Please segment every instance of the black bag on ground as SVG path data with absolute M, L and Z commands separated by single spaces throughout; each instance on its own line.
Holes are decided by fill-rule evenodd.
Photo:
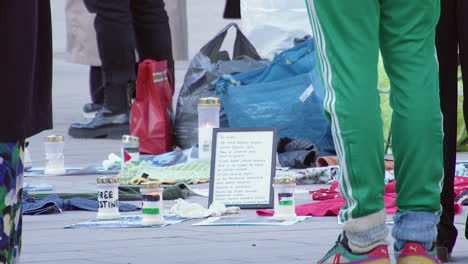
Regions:
M 194 56 L 185 77 L 183 86 L 178 97 L 175 119 L 174 130 L 176 145 L 182 148 L 188 148 L 197 144 L 198 132 L 198 117 L 197 110 L 198 98 L 205 97 L 215 96 L 215 89 L 216 83 L 221 75 L 244 72 L 263 67 L 269 63 L 266 61 L 262 61 L 256 50 L 240 30 L 236 23 L 229 24 L 204 46 L 203 46 L 198 54 Z M 227 51 L 220 51 L 222 45 L 226 36 L 227 32 L 232 27 L 236 27 L 236 37 L 233 50 L 233 59 L 231 59 Z M 227 127 L 227 120 L 223 111 L 220 112 L 220 127 Z

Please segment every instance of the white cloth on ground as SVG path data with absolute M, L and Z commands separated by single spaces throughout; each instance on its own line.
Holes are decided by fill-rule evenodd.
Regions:
M 226 207 L 223 203 L 214 201 L 209 207 L 208 210 L 201 205 L 196 203 L 189 203 L 182 199 L 177 199 L 175 204 L 170 208 L 170 213 L 185 218 L 203 218 L 211 216 L 219 216 L 225 214 L 236 214 L 240 212 L 240 207 Z

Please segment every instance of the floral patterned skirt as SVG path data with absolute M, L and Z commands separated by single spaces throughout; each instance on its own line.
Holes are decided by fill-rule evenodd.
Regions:
M 23 176 L 23 166 L 22 162 L 23 150 L 23 142 L 0 142 L 0 212 L 2 221 L 0 221 L 0 264 L 12 264 L 18 262 L 21 246 L 22 220 L 21 208 L 22 200 Z

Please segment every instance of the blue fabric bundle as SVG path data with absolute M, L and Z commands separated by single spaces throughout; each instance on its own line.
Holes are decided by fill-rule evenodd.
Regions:
M 331 132 L 330 122 L 325 115 L 323 107 L 325 92 L 319 73 L 318 64 L 316 63 L 315 50 L 313 39 L 308 39 L 277 55 L 270 65 L 263 68 L 234 75 L 223 75 L 217 83 L 216 93 L 220 98 L 229 123 L 229 127 L 278 127 L 279 137 L 302 138 L 307 138 L 319 147 L 320 155 L 327 155 L 335 153 Z

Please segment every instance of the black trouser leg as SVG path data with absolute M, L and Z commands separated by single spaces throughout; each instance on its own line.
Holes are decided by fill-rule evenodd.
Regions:
M 223 18 L 232 19 L 240 19 L 241 17 L 241 7 L 240 0 L 226 0 L 225 9 L 224 8 Z
M 147 59 L 153 59 L 158 61 L 163 60 L 167 60 L 169 69 L 174 77 L 174 63 L 172 51 L 172 42 L 168 16 L 165 9 L 163 0 L 131 0 L 131 7 L 136 38 L 136 44 L 140 61 Z
M 462 71 L 463 84 L 463 88 L 464 96 L 468 96 L 468 2 L 465 0 L 457 0 L 457 11 L 456 15 L 458 36 L 459 48 L 459 59 Z M 468 99 L 463 101 L 463 111 L 465 123 L 466 127 L 468 127 Z
M 90 66 L 89 78 L 89 82 L 90 94 L 92 102 L 96 104 L 102 104 L 103 102 L 104 96 L 103 91 L 102 72 L 101 67 L 97 66 Z
M 133 20 L 131 12 L 130 4 L 133 0 L 100 0 L 95 2 L 95 11 L 96 13 L 95 26 L 97 37 L 99 55 L 102 63 L 103 79 L 104 84 L 115 83 L 123 84 L 136 79 L 134 68 L 135 58 L 135 45 L 133 25 Z
M 456 141 L 457 119 L 457 69 L 458 65 L 457 54 L 457 39 L 455 19 L 454 20 L 455 4 L 453 0 L 441 0 L 441 17 L 437 28 L 436 43 L 439 62 L 440 92 L 441 109 L 443 114 L 444 140 L 444 178 L 443 187 L 441 195 L 442 213 L 438 227 L 437 246 L 446 247 L 450 253 L 455 243 L 457 235 L 457 231 L 454 225 L 454 199 L 453 195 L 455 163 L 456 159 Z
M 458 26 L 459 46 L 459 57 L 462 70 L 463 88 L 464 96 L 468 95 L 468 2 L 466 1 L 458 0 L 457 3 L 458 4 L 457 11 Z M 465 122 L 466 127 L 468 127 L 468 99 L 463 101 L 463 110 Z M 465 236 L 468 240 L 468 215 L 467 217 L 465 227 Z

